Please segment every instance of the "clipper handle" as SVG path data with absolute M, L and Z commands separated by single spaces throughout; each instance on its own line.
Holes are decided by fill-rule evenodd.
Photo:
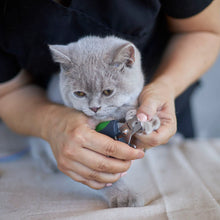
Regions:
M 128 144 L 124 137 L 124 136 L 121 132 L 119 128 L 119 122 L 116 120 L 111 120 L 113 121 L 102 122 L 99 124 L 97 126 L 95 130 L 98 132 L 108 136 L 114 139 L 114 140 L 118 140 L 127 144 Z M 130 143 L 129 145 L 131 146 Z

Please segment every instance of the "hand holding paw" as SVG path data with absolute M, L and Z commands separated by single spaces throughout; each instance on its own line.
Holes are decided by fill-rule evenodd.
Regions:
M 174 94 L 171 88 L 165 84 L 158 82 L 153 82 L 144 87 L 142 92 L 139 97 L 139 103 L 140 105 L 137 111 L 137 116 L 143 125 L 145 131 L 141 134 L 137 133 L 134 138 L 133 142 L 137 147 L 142 148 L 149 148 L 163 144 L 167 143 L 170 138 L 175 134 L 177 129 L 176 120 L 174 100 L 175 100 Z M 142 135 L 145 133 L 146 135 Z

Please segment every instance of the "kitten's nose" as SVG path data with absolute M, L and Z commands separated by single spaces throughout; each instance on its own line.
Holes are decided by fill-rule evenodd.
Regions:
M 101 107 L 90 107 L 91 110 L 96 113 Z

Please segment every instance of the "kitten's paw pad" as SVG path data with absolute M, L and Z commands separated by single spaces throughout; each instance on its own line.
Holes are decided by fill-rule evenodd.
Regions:
M 125 119 L 127 121 L 131 119 L 135 116 L 137 112 L 136 109 L 131 109 L 133 110 L 129 110 L 126 114 Z

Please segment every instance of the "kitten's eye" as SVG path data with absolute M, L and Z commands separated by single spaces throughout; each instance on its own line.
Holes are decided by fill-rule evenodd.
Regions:
M 86 96 L 86 93 L 85 93 L 81 91 L 78 91 L 74 92 L 74 95 L 81 98 Z
M 110 96 L 113 92 L 113 90 L 104 90 L 103 93 L 105 96 Z

